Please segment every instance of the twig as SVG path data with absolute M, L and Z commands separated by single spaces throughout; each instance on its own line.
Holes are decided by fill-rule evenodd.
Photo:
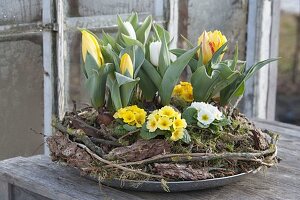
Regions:
M 90 138 L 93 143 L 100 144 L 104 144 L 118 147 L 123 146 L 122 144 L 112 141 L 102 139 L 98 138 L 94 138 L 92 137 Z
M 128 132 L 128 133 L 124 135 L 119 138 L 118 137 L 118 141 L 120 141 L 126 137 L 131 135 L 140 131 L 141 130 L 137 129 L 136 130 Z
M 145 176 L 155 178 L 162 179 L 163 177 L 159 175 L 155 175 L 143 172 L 138 170 L 132 169 L 125 167 L 121 166 L 118 164 L 116 164 L 104 159 L 97 155 L 91 150 L 86 146 L 82 144 L 78 143 L 77 144 L 77 145 L 85 150 L 93 157 L 99 161 L 106 164 L 119 169 L 121 170 L 130 172 L 139 174 Z
M 95 152 L 97 155 L 102 156 L 105 154 L 103 150 L 99 147 L 94 144 L 90 139 L 88 136 L 86 136 L 84 132 L 79 130 L 75 131 L 68 129 L 61 124 L 57 122 L 52 122 L 52 126 L 53 126 L 60 131 L 67 134 L 75 137 L 75 139 L 81 142 L 82 142 Z
M 98 129 L 88 124 L 82 120 L 78 119 L 79 118 L 70 117 L 66 117 L 66 119 L 70 119 L 72 122 L 73 124 L 73 120 L 74 121 L 80 124 L 80 128 L 82 129 L 87 128 L 93 131 L 101 136 L 106 139 L 113 140 L 111 141 L 116 141 L 117 139 L 110 135 L 108 135 L 106 131 L 101 127 L 101 129 Z M 89 135 L 95 137 L 95 135 L 93 135 L 86 133 Z
M 123 166 L 147 164 L 157 162 L 171 162 L 175 160 L 176 160 L 177 163 L 180 163 L 194 161 L 205 161 L 215 159 L 222 159 L 220 158 L 227 159 L 238 159 L 236 160 L 243 159 L 254 159 L 261 156 L 273 153 L 275 151 L 273 148 L 261 152 L 253 153 L 224 153 L 220 154 L 204 153 L 198 153 L 178 154 L 168 154 L 155 156 L 150 158 L 139 161 L 123 163 L 118 164 Z

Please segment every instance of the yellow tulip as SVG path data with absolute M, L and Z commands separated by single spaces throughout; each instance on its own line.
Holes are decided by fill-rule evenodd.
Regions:
M 129 54 L 126 53 L 122 55 L 120 63 L 120 69 L 122 74 L 124 75 L 126 73 L 126 69 L 128 71 L 132 79 L 133 75 L 133 64 L 131 59 L 129 55 Z
M 210 61 L 213 55 L 223 44 L 227 42 L 227 40 L 226 38 L 220 31 L 216 30 L 213 32 L 209 31 L 209 32 L 204 31 L 198 39 L 198 45 L 202 44 L 202 53 L 203 63 L 206 64 Z M 199 56 L 200 51 L 199 49 L 198 54 Z M 222 60 L 223 55 L 222 53 L 221 58 Z
M 87 51 L 93 57 L 99 67 L 104 64 L 104 59 L 98 42 L 94 35 L 89 32 L 85 30 L 81 30 L 82 36 L 82 55 L 84 63 L 86 60 Z

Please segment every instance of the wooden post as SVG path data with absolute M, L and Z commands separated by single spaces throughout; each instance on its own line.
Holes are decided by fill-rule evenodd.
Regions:
M 0 178 L 0 199 L 3 200 L 11 200 L 11 193 L 10 184 L 4 181 L 3 182 Z
M 247 67 L 248 67 L 261 60 L 277 57 L 278 51 L 279 23 L 280 10 L 279 7 L 279 0 L 249 0 L 247 40 Z M 255 117 L 263 119 L 274 120 L 275 116 L 276 95 L 277 79 L 277 62 L 273 62 L 265 67 L 257 73 L 254 77 L 247 81 L 246 86 L 246 91 L 244 97 L 244 113 L 249 117 Z

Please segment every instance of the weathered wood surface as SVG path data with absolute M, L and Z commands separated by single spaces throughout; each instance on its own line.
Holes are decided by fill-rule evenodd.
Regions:
M 36 156 L 28 158 L 18 157 L 0 162 L 0 200 L 55 199 L 65 200 L 72 199 L 78 199 L 82 200 L 87 199 L 91 200 L 96 199 L 182 199 L 187 199 L 191 200 L 202 199 L 300 199 L 300 157 L 297 152 L 300 151 L 300 133 L 299 128 L 293 126 L 277 123 L 277 126 L 271 122 L 266 123 L 258 122 L 258 125 L 263 128 L 269 128 L 283 133 L 280 138 L 278 156 L 283 159 L 277 166 L 260 173 L 247 177 L 243 180 L 234 184 L 214 189 L 200 191 L 180 193 L 151 193 L 123 191 L 112 189 L 102 186 L 101 190 L 97 183 L 86 178 L 80 176 L 76 170 L 51 162 L 47 156 Z M 295 135 L 298 130 L 299 135 Z

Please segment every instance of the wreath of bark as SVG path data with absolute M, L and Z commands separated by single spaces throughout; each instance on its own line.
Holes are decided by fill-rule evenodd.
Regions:
M 229 131 L 202 144 L 196 140 L 188 145 L 183 145 L 179 143 L 171 143 L 164 139 L 143 140 L 139 138 L 139 130 L 130 131 L 119 135 L 115 134 L 113 124 L 111 127 L 97 124 L 97 120 L 99 117 L 97 112 L 91 111 L 91 108 L 67 114 L 63 121 L 53 121 L 52 125 L 57 129 L 57 133 L 47 139 L 53 161 L 65 162 L 70 166 L 78 168 L 84 173 L 102 179 L 154 180 L 159 181 L 163 180 L 170 181 L 200 180 L 228 176 L 251 171 L 263 166 L 270 167 L 274 165 L 278 162 L 277 155 L 277 145 L 278 135 L 267 131 L 262 131 L 254 126 L 250 121 L 241 114 L 231 113 L 233 119 L 240 123 L 235 128 L 229 127 Z M 211 149 L 210 145 L 213 141 L 215 145 L 215 149 Z M 230 144 L 234 150 L 229 151 Z

